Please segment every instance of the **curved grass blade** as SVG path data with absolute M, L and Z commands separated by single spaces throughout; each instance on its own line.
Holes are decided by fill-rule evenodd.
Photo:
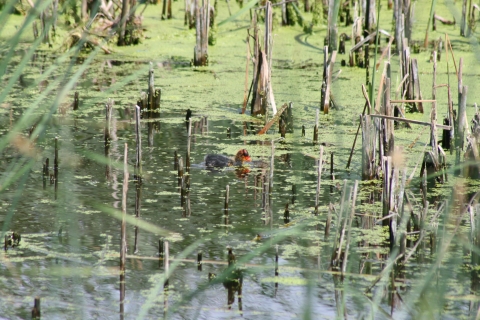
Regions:
M 226 23 L 231 22 L 238 18 L 240 16 L 247 12 L 258 3 L 259 0 L 252 0 L 246 4 L 243 8 L 228 18 L 218 23 L 218 26 L 220 26 Z

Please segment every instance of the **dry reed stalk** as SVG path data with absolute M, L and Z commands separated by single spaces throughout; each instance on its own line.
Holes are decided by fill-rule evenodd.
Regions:
M 377 61 L 376 67 L 377 72 L 380 65 L 381 62 L 384 58 L 391 50 L 391 46 L 393 42 L 394 38 L 395 37 L 390 37 L 389 43 L 388 43 L 386 48 L 383 50 L 378 62 Z M 390 61 L 390 57 L 389 56 L 388 61 Z
M 128 146 L 125 142 L 124 149 L 124 177 L 122 195 L 122 211 L 121 234 L 121 238 L 120 261 L 120 313 L 123 317 L 125 294 L 125 268 L 127 248 L 126 239 L 126 209 L 128 185 L 129 176 L 127 159 L 128 151 Z
M 316 189 L 315 208 L 315 215 L 318 215 L 319 198 L 320 190 L 321 184 L 320 186 L 321 180 L 321 176 L 323 164 L 323 146 L 320 146 L 320 151 L 318 163 L 317 172 L 317 184 Z
M 355 207 L 357 195 L 358 185 L 358 180 L 355 180 L 355 183 L 353 191 L 353 198 L 351 204 L 351 210 L 348 225 L 349 223 L 346 243 L 346 247 L 344 252 L 344 256 L 342 264 L 342 273 L 344 274 L 346 273 L 346 269 L 350 244 L 352 224 L 355 214 Z
M 404 122 L 421 125 L 424 126 L 431 126 L 431 123 L 429 122 L 425 122 L 416 120 L 412 120 L 404 118 L 390 116 L 378 115 L 370 115 L 370 117 L 377 118 L 387 119 L 397 121 Z M 453 127 L 451 126 L 437 124 L 437 127 L 440 128 L 444 129 L 449 130 Z
M 227 183 L 225 191 L 224 204 L 224 215 L 227 216 L 228 216 L 229 204 L 229 186 Z
M 137 106 L 135 106 L 135 115 L 136 123 L 135 121 L 136 142 L 136 156 L 135 173 L 137 180 L 141 182 L 142 174 L 142 151 L 141 136 L 141 132 L 140 125 L 141 127 L 140 118 L 140 108 L 137 104 Z
M 262 135 L 266 133 L 270 128 L 273 124 L 277 122 L 284 111 L 287 109 L 288 105 L 285 103 L 281 108 L 275 115 L 261 130 L 257 132 L 257 135 Z
M 246 66 L 245 79 L 244 98 L 242 110 L 242 114 L 245 114 L 246 108 L 248 101 L 248 77 L 250 58 L 250 43 L 249 41 L 250 37 L 248 34 L 246 40 L 247 53 Z

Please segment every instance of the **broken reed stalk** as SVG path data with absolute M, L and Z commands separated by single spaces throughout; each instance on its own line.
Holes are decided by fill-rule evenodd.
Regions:
M 296 185 L 294 184 L 292 184 L 292 196 L 291 203 L 294 204 L 295 204 L 296 196 Z
M 184 190 L 185 198 L 183 207 L 183 211 L 184 217 L 191 216 L 191 211 L 190 192 L 189 193 L 190 184 L 189 175 L 187 175 L 185 185 L 185 192 Z
M 325 228 L 325 232 L 324 239 L 327 240 L 329 236 L 331 223 L 331 219 L 332 215 L 333 207 L 332 203 L 329 203 L 328 213 Z
M 178 170 L 178 155 L 176 149 L 174 152 L 174 170 Z
M 284 213 L 284 224 L 289 224 L 290 220 L 289 211 L 289 203 L 286 203 Z
M 425 34 L 424 45 L 423 45 L 425 49 L 428 47 L 428 32 L 431 24 L 434 17 L 435 11 L 434 7 L 435 9 L 436 0 L 432 0 L 429 17 L 427 24 L 426 32 Z
M 148 88 L 148 109 L 148 117 L 149 119 L 152 115 L 155 104 L 155 98 L 154 79 L 154 72 L 152 63 L 150 63 L 149 75 Z
M 178 186 L 180 187 L 182 186 L 183 176 L 183 161 L 182 157 L 179 157 L 178 160 Z
M 423 208 L 426 208 L 428 204 L 427 197 L 427 168 L 422 163 L 422 167 L 420 171 L 421 182 L 420 183 L 420 187 L 422 198 Z M 425 152 L 425 156 L 426 155 L 429 153 Z
M 107 149 L 110 143 L 111 139 L 110 133 L 111 131 L 111 120 L 113 107 L 113 103 L 114 103 L 112 99 L 108 99 L 106 105 L 105 104 L 106 119 L 104 131 L 105 145 L 105 156 L 107 156 Z
M 228 216 L 229 208 L 229 186 L 227 183 L 225 192 L 224 209 L 224 215 L 227 216 Z
M 279 273 L 279 267 L 278 269 L 279 261 L 279 257 L 278 250 L 279 246 L 278 243 L 275 247 L 275 276 L 278 277 Z
M 288 133 L 292 133 L 294 132 L 293 109 L 293 102 L 290 101 L 287 108 L 285 117 L 286 119 L 286 132 Z
M 192 29 L 193 25 L 193 12 L 192 14 L 194 3 L 193 4 L 192 0 L 185 0 L 184 3 L 185 6 L 184 23 L 185 26 L 189 25 L 189 29 Z
M 323 74 L 321 86 L 321 93 L 320 110 L 325 112 L 323 113 L 327 114 L 328 112 L 328 105 L 326 112 L 325 109 L 326 102 L 328 98 L 328 85 L 327 81 L 328 67 L 328 46 L 324 46 L 323 52 L 324 56 Z
M 448 20 L 436 14 L 434 16 L 434 22 L 432 28 L 435 32 L 436 28 L 436 20 L 440 21 L 443 25 L 455 25 L 455 20 Z
M 265 5 L 265 33 L 264 44 L 266 59 L 266 87 L 267 99 L 266 99 L 271 106 L 273 115 L 276 115 L 277 111 L 271 82 L 272 64 L 273 40 L 272 34 L 273 24 L 273 14 L 272 3 L 268 0 Z
M 456 147 L 457 147 L 463 150 L 464 146 L 465 138 L 465 132 L 467 128 L 466 112 L 467 86 L 463 86 L 463 58 L 460 58 L 459 61 L 458 72 L 457 76 L 458 80 L 458 106 L 456 130 L 457 134 L 456 143 Z
M 320 186 L 321 180 L 321 176 L 323 164 L 323 146 L 320 146 L 320 151 L 317 169 L 317 184 L 316 189 L 315 208 L 315 215 L 318 215 L 319 198 L 320 190 L 321 184 Z
M 242 110 L 242 114 L 245 114 L 249 96 L 250 92 L 246 90 L 248 90 L 248 77 L 250 58 L 250 43 L 249 38 L 250 40 L 250 35 L 247 35 L 246 42 L 246 49 L 247 53 L 246 66 L 245 79 L 244 98 Z M 251 86 L 250 89 L 251 91 Z
M 107 160 L 106 171 L 106 178 L 109 179 L 110 177 L 111 161 L 109 157 L 109 152 L 111 140 L 111 121 L 113 106 L 113 101 L 112 99 L 108 99 L 106 104 L 105 106 L 106 116 L 106 120 L 105 124 L 104 133 L 105 147 L 104 145 L 105 156 Z
M 330 0 L 328 2 L 327 28 L 328 26 L 328 41 L 329 51 L 331 52 L 337 48 L 337 38 L 338 33 L 337 22 L 338 14 L 340 5 L 340 1 Z
M 370 101 L 371 101 L 369 97 L 366 89 L 364 85 L 362 83 L 362 93 L 365 99 L 366 99 L 367 107 L 368 105 L 367 114 L 369 114 L 369 116 L 372 112 L 372 106 Z
M 331 97 L 331 87 L 333 68 L 335 62 L 337 50 L 331 50 L 329 55 L 329 47 L 325 45 L 324 50 L 324 61 L 323 76 L 321 90 L 321 103 L 320 110 L 324 112 L 324 114 L 328 114 L 330 105 Z
M 161 95 L 162 91 L 161 88 L 155 90 L 154 108 L 154 109 L 157 113 L 156 114 L 157 118 L 159 116 L 161 100 Z
M 262 208 L 264 212 L 267 212 L 268 206 L 267 196 L 268 192 L 268 182 L 267 184 L 268 177 L 267 175 L 263 175 L 262 188 Z M 267 219 L 266 218 L 265 223 L 267 223 Z M 262 177 L 259 178 L 262 179 Z
M 467 22 L 467 18 L 466 16 L 467 12 L 466 7 L 467 9 L 467 0 L 463 0 L 462 5 L 462 13 L 460 27 L 460 35 L 464 37 L 467 35 L 468 29 Z
M 353 143 L 348 162 L 347 163 L 347 168 L 348 170 L 350 164 L 357 138 L 360 127 L 362 124 L 362 120 L 364 117 L 366 110 L 367 114 L 371 114 L 372 108 L 368 94 L 364 85 L 362 83 L 362 92 L 366 101 L 364 108 L 360 117 L 360 122 L 358 127 L 357 128 L 357 132 Z M 362 141 L 364 140 L 365 136 L 362 130 Z M 379 96 L 381 95 L 380 94 L 382 90 L 379 90 Z M 378 111 L 379 113 L 379 109 L 377 110 L 378 106 L 376 106 L 377 113 Z M 380 105 L 379 101 L 377 105 Z M 383 76 L 382 74 L 382 78 L 383 80 Z M 381 85 L 382 87 L 382 82 Z M 368 111 L 367 109 L 368 106 Z
M 49 38 L 49 31 L 50 23 L 46 20 L 48 20 L 48 14 L 46 8 L 45 10 L 40 12 L 40 20 L 42 28 L 43 42 L 44 43 L 50 43 Z
M 331 182 L 330 189 L 330 193 L 334 192 L 333 191 L 333 182 L 335 178 L 334 177 L 334 155 L 333 150 L 330 154 L 330 178 Z
M 343 213 L 345 206 L 345 202 L 350 200 L 351 190 L 350 191 L 350 195 L 348 196 L 348 200 L 346 198 L 347 184 L 347 180 L 344 180 L 344 185 L 341 203 L 340 208 L 337 219 L 339 227 L 338 232 L 338 244 L 335 248 L 334 254 L 334 258 L 332 260 L 332 266 L 337 266 L 340 261 L 345 234 L 346 225 L 347 221 L 347 216 L 343 217 Z
M 202 252 L 199 252 L 197 255 L 197 269 L 198 271 L 202 271 L 202 257 L 203 259 L 202 255 L 203 256 Z
M 420 88 L 420 83 L 419 79 L 418 68 L 417 59 L 411 59 L 411 67 L 410 69 L 412 73 L 413 81 L 413 91 L 414 97 L 413 97 L 417 104 L 416 105 L 417 110 L 421 113 L 424 113 L 423 105 L 422 102 L 423 102 Z M 436 98 L 432 98 L 433 101 Z
M 458 104 L 460 104 L 461 96 L 462 96 L 463 78 L 463 57 L 460 57 L 459 61 L 457 79 L 458 77 Z
M 125 142 L 124 149 L 124 177 L 122 195 L 122 211 L 121 234 L 120 259 L 120 313 L 122 317 L 124 312 L 125 288 L 125 268 L 127 248 L 126 239 L 126 218 L 127 196 L 129 176 L 127 159 L 128 153 L 128 146 Z
M 126 43 L 125 39 L 126 35 L 126 24 L 128 17 L 129 19 L 129 13 L 128 15 L 129 10 L 128 5 L 129 7 L 129 1 L 122 1 L 121 17 L 119 22 L 120 26 L 119 27 L 120 30 L 118 40 L 118 46 L 124 46 Z M 82 12 L 85 11 L 84 14 L 83 18 L 86 19 L 87 11 L 87 1 L 83 0 L 85 1 L 82 1 Z
M 396 238 L 400 239 L 394 244 L 399 246 L 399 250 L 398 255 L 405 256 L 406 248 L 407 248 L 406 244 L 407 238 L 407 224 L 410 218 L 408 214 L 405 214 L 404 207 L 404 203 L 406 180 L 406 173 L 407 169 L 403 167 L 402 174 L 398 195 L 396 201 L 397 207 L 397 212 L 400 218 L 400 225 L 396 232 Z
M 158 254 L 159 258 L 163 258 L 164 257 L 164 253 L 163 240 L 161 239 L 159 239 L 159 246 L 158 251 L 159 249 Z
M 141 182 L 142 176 L 142 154 L 141 145 L 140 114 L 140 108 L 137 104 L 137 106 L 135 106 L 135 112 L 136 120 L 135 124 L 136 140 L 136 156 L 135 173 L 137 181 Z
M 386 91 L 391 89 L 389 88 L 383 88 L 386 87 L 385 80 L 386 82 L 386 74 L 387 70 L 389 67 L 389 61 L 385 62 L 384 69 L 381 75 L 376 101 L 375 99 L 375 111 L 380 110 L 381 106 L 385 106 L 386 102 L 387 103 L 386 99 L 382 100 L 380 98 L 385 97 Z M 368 81 L 366 82 L 370 85 Z
M 375 118 L 379 118 L 384 119 L 397 121 L 409 123 L 416 124 L 424 126 L 431 126 L 431 123 L 427 122 L 420 121 L 397 117 L 381 115 L 375 114 L 373 114 L 368 117 Z M 437 127 L 443 129 L 450 130 L 452 127 L 448 125 L 443 125 L 437 124 Z
M 208 65 L 208 39 L 210 15 L 210 1 L 203 2 L 203 6 L 200 7 L 198 1 L 200 0 L 195 0 L 196 22 L 196 44 L 194 50 L 194 66 L 204 66 Z
M 261 135 L 266 133 L 274 123 L 278 121 L 283 113 L 287 108 L 288 106 L 286 102 L 281 108 L 275 115 L 257 134 L 257 135 Z
M 372 180 L 375 176 L 376 169 L 375 171 L 376 148 L 378 143 L 376 131 L 374 121 L 371 119 L 372 115 L 366 115 L 360 116 L 360 120 L 362 127 L 362 180 Z
M 188 175 L 184 175 L 180 181 L 180 187 L 179 185 L 180 191 L 180 204 L 183 209 L 185 209 L 186 191 L 186 180 Z
M 138 217 L 140 216 L 141 208 L 141 202 L 142 186 L 141 181 L 139 184 L 137 179 L 136 188 L 135 207 L 135 217 L 139 218 Z M 138 226 L 135 226 L 135 230 L 137 231 L 138 230 Z M 133 251 L 136 252 L 136 250 Z
M 403 84 L 402 89 L 402 93 L 401 98 L 407 100 L 412 100 L 413 95 L 412 74 L 411 69 L 411 65 L 410 48 L 408 47 L 408 43 L 404 43 L 403 48 L 401 60 L 401 76 L 406 77 L 406 81 Z M 411 108 L 416 112 L 416 107 L 414 103 Z
M 166 12 L 167 4 L 167 0 L 163 0 L 162 3 L 162 9 L 161 20 L 165 20 L 166 18 Z
M 167 288 L 168 288 L 169 274 L 169 242 L 168 240 L 164 240 L 164 287 Z
M 467 131 L 468 127 L 466 115 L 466 108 L 467 96 L 468 86 L 462 86 L 461 97 L 458 107 L 458 125 L 457 134 L 458 138 L 457 147 L 458 147 L 463 150 L 464 149 L 465 137 L 465 132 Z
M 349 158 L 347 162 L 346 169 L 350 169 L 349 168 L 353 154 L 357 139 L 358 135 L 362 122 L 361 120 L 358 125 L 357 130 L 350 153 Z M 368 103 L 366 102 L 361 116 L 364 116 L 368 105 Z M 362 87 L 365 91 L 365 88 L 363 84 L 362 83 Z
M 276 115 L 277 111 L 270 79 L 271 79 L 271 70 L 272 44 L 272 16 L 273 12 L 271 3 L 267 0 L 265 7 L 265 28 L 263 45 L 263 49 L 261 48 L 260 41 L 260 37 L 258 33 L 257 20 L 257 12 L 255 12 L 252 22 L 254 33 L 254 60 L 254 70 L 251 106 L 251 114 L 256 115 L 260 114 L 265 115 L 267 111 L 267 106 L 271 105 L 273 115 Z
M 79 106 L 79 94 L 77 90 L 74 94 L 74 98 L 73 109 L 74 111 L 78 110 Z
M 36 319 L 37 320 L 41 319 L 41 314 L 40 301 L 40 297 L 35 297 L 34 300 L 34 306 L 31 311 L 31 315 L 32 319 Z
M 446 146 L 450 150 L 450 154 L 453 154 L 454 147 L 451 146 L 454 145 L 455 141 L 455 132 L 454 128 L 455 116 L 453 110 L 453 101 L 452 101 L 450 85 L 449 84 L 447 88 L 448 92 L 448 105 L 449 109 L 448 114 L 448 123 L 451 127 L 449 135 L 449 138 L 445 137 L 445 139 L 449 139 L 448 143 L 448 147 L 445 143 L 445 148 Z
M 383 129 L 384 138 L 385 154 L 389 155 L 393 153 L 394 147 L 394 121 L 386 119 L 384 119 L 384 125 Z M 394 116 L 393 106 L 390 102 L 390 78 L 385 78 L 385 82 L 384 101 L 385 101 L 384 106 L 384 114 L 387 116 Z
M 396 99 L 394 100 L 390 100 L 390 103 L 407 103 L 428 102 L 436 102 L 436 100 L 428 99 Z M 407 75 L 408 77 L 408 74 Z
M 188 122 L 187 141 L 187 147 L 186 162 L 185 167 L 186 173 L 189 173 L 190 169 L 190 163 L 191 145 L 191 137 L 192 125 L 192 121 L 190 121 Z
M 431 118 L 431 127 L 430 144 L 432 148 L 432 152 L 436 162 L 438 159 L 437 134 L 437 108 L 436 101 L 434 101 L 433 103 L 432 101 Z M 433 65 L 433 72 L 432 95 L 432 100 L 436 100 L 436 81 L 437 57 L 437 53 L 435 50 L 433 53 L 434 58 Z
M 55 197 L 54 195 L 55 200 L 57 199 L 58 181 L 59 160 L 58 151 L 58 137 L 55 137 L 55 141 L 54 166 L 54 175 L 53 177 L 54 181 L 54 185 Z
M 46 186 L 46 183 L 47 179 L 49 176 L 49 158 L 46 158 L 45 163 L 43 165 L 43 187 L 45 190 Z
M 170 19 L 172 18 L 172 5 L 171 1 L 173 0 L 163 0 L 162 11 L 161 20 Z
M 342 273 L 344 274 L 346 273 L 346 269 L 348 256 L 350 245 L 351 234 L 352 224 L 355 214 L 355 207 L 357 195 L 358 185 L 358 180 L 355 180 L 355 182 L 353 192 L 353 198 L 351 204 L 351 211 L 348 224 L 349 224 L 346 242 L 346 247 L 344 252 L 344 256 L 342 264 Z
M 58 137 L 55 137 L 54 152 L 54 171 L 55 179 L 57 179 L 58 171 L 58 165 L 59 161 L 58 154 Z
M 387 45 L 384 50 L 383 50 L 378 62 L 375 65 L 375 70 L 378 71 L 380 65 L 382 60 L 384 59 L 387 54 L 388 54 L 388 61 L 390 61 L 390 58 L 391 46 L 393 42 L 394 38 L 395 37 L 391 36 Z
M 274 167 L 274 163 L 275 145 L 273 139 L 271 142 L 271 153 L 270 166 L 269 185 L 269 208 L 271 208 L 272 201 L 273 187 L 273 183 Z
M 382 169 L 384 173 L 383 178 L 382 203 L 383 201 L 382 212 L 382 218 L 383 226 L 389 226 L 389 237 L 390 251 L 392 250 L 395 242 L 396 224 L 395 209 L 395 205 L 394 190 L 395 192 L 398 177 L 397 172 L 393 166 L 392 156 L 384 156 L 382 159 Z
M 375 30 L 374 32 L 371 33 L 366 37 L 360 41 L 358 42 L 350 49 L 350 53 L 356 52 L 358 50 L 363 47 L 363 45 L 371 41 L 376 35 L 377 34 Z

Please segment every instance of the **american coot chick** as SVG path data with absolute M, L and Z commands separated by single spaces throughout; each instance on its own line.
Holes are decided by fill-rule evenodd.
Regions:
M 207 168 L 218 168 L 232 166 L 242 166 L 244 162 L 252 161 L 248 153 L 247 149 L 240 149 L 237 153 L 234 159 L 232 159 L 224 155 L 220 155 L 212 154 L 205 156 L 205 164 Z

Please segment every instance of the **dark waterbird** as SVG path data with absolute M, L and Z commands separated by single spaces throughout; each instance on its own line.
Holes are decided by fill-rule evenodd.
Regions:
M 208 168 L 218 168 L 236 166 L 242 166 L 246 162 L 251 161 L 251 157 L 246 149 L 240 149 L 237 153 L 234 159 L 228 157 L 224 155 L 210 154 L 205 157 L 205 166 Z

